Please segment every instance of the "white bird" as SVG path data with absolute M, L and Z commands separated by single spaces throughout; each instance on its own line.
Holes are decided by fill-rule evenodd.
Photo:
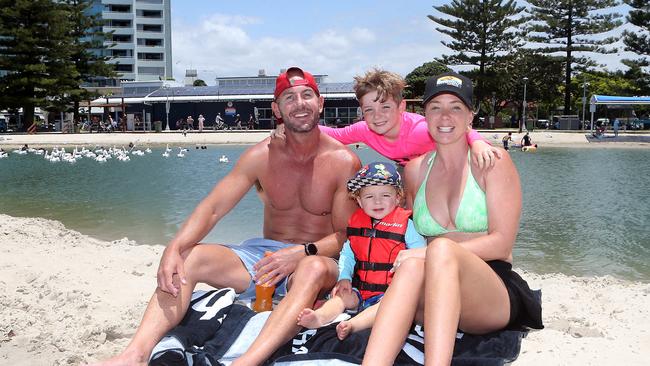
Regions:
M 161 155 L 165 158 L 169 157 L 169 152 L 166 151 Z
M 172 150 L 173 149 L 169 148 L 169 144 L 167 144 L 166 147 L 165 152 L 171 152 Z
M 182 158 L 185 156 L 184 152 L 188 150 L 186 149 L 184 149 L 179 147 L 179 154 L 178 152 L 177 157 Z
M 219 162 L 222 163 L 228 163 L 229 161 L 228 157 L 224 155 L 223 155 L 219 158 Z
M 146 148 L 145 151 L 147 153 L 152 153 L 152 150 L 150 148 Z

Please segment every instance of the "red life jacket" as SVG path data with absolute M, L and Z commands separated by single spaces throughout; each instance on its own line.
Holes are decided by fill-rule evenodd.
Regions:
M 350 218 L 347 229 L 347 234 L 356 262 L 352 285 L 360 291 L 362 300 L 385 292 L 392 279 L 393 274 L 389 272 L 399 251 L 406 249 L 405 235 L 411 211 L 398 207 L 372 227 L 372 220 L 362 209 L 358 209 Z

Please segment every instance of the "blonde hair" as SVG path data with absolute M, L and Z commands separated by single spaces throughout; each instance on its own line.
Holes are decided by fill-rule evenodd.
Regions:
M 387 100 L 389 96 L 398 104 L 403 100 L 402 92 L 406 85 L 406 83 L 402 77 L 398 74 L 377 68 L 373 68 L 365 73 L 363 76 L 355 76 L 354 90 L 357 98 L 360 102 L 362 97 L 371 92 L 376 91 L 377 93 L 377 100 L 383 102 Z

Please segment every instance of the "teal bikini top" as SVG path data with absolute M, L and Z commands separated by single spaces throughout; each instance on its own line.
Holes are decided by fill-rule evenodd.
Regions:
M 471 162 L 469 168 L 469 172 L 454 222 L 456 230 L 449 230 L 442 226 L 434 220 L 427 205 L 425 192 L 427 182 L 436 154 L 435 150 L 428 161 L 428 169 L 424 180 L 418 190 L 414 199 L 413 212 L 413 220 L 416 230 L 422 235 L 428 237 L 434 237 L 451 232 L 486 232 L 488 228 L 488 214 L 487 209 L 486 196 L 476 181 L 471 172 Z

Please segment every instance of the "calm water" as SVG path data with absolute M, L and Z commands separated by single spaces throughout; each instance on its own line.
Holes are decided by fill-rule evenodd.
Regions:
M 557 272 L 580 275 L 599 275 L 610 274 L 621 278 L 650 281 L 650 180 L 650 149 L 593 149 L 545 148 L 534 154 L 517 152 L 511 153 L 522 178 L 524 201 L 523 217 L 515 252 L 515 266 L 540 273 Z M 114 159 L 102 164 L 85 158 L 72 165 L 68 163 L 51 163 L 40 156 L 10 154 L 10 158 L 0 159 L 0 212 L 15 216 L 36 216 L 59 220 L 70 228 L 101 239 L 113 240 L 125 237 L 144 244 L 164 244 L 168 242 L 194 207 L 229 170 L 246 147 L 242 146 L 216 145 L 204 150 L 191 149 L 183 159 L 176 158 L 176 149 L 170 158 L 164 159 L 160 148 L 145 156 L 132 156 L 130 162 L 121 162 Z M 238 242 L 248 237 L 261 235 L 261 205 L 252 190 L 233 212 L 221 221 L 209 235 L 208 241 L 223 242 Z M 369 149 L 356 150 L 364 163 L 378 159 L 378 155 Z M 223 154 L 229 156 L 230 164 L 219 163 L 217 158 Z

